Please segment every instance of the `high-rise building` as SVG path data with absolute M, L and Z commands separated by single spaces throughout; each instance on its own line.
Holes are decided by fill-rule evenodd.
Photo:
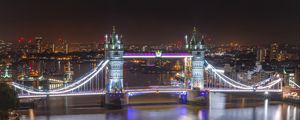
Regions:
M 12 43 L 8 42 L 3 41 L 5 40 L 0 40 L 0 53 L 3 53 L 8 52 L 12 50 L 11 47 L 12 47 Z
M 4 53 L 4 49 L 6 48 L 6 43 L 2 40 L 0 40 L 0 53 Z
M 36 51 L 37 53 L 41 53 L 42 51 L 42 44 L 41 46 L 42 42 L 42 37 L 35 37 L 36 43 Z
M 265 48 L 258 48 L 256 58 L 256 60 L 260 62 L 260 63 L 265 62 L 267 55 L 267 49 Z
M 51 48 L 51 52 L 54 53 L 55 53 L 55 45 L 56 44 L 52 43 Z
M 69 52 L 69 44 L 67 43 L 65 43 L 65 53 L 68 54 Z
M 278 43 L 274 42 L 276 43 L 272 43 L 271 45 L 270 52 L 270 60 L 276 60 L 277 58 L 277 56 L 279 52 L 279 47 Z
M 277 55 L 277 61 L 283 61 L 287 59 L 287 51 L 283 50 L 281 50 Z

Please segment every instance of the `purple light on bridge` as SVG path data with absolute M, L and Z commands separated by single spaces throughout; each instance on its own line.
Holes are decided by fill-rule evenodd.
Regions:
M 191 54 L 187 53 L 162 53 L 162 56 L 191 56 Z
M 192 57 L 192 55 L 188 53 L 162 53 L 161 56 L 158 56 L 154 53 L 124 53 L 123 57 L 126 58 L 154 58 L 158 57 L 165 58 L 179 58 Z
M 200 94 L 200 96 L 205 96 L 209 93 L 206 91 L 201 91 Z
M 124 56 L 155 56 L 155 53 L 124 53 Z

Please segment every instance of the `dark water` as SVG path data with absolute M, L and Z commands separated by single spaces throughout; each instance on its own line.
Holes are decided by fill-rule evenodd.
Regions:
M 100 107 L 100 97 L 98 96 L 63 97 L 50 98 L 48 105 L 50 106 L 46 108 L 46 103 L 40 103 L 37 108 L 33 110 L 34 118 L 38 120 L 111 120 L 184 120 L 300 120 L 300 108 L 295 106 L 282 103 L 274 102 L 267 100 L 251 98 L 238 97 L 232 98 L 225 94 L 217 93 L 211 95 L 211 103 L 208 107 L 177 104 L 153 105 L 130 105 L 120 110 L 110 110 Z M 156 95 L 161 100 L 176 101 L 176 96 L 166 95 Z M 132 101 L 139 101 L 143 99 L 149 102 L 154 94 L 140 97 L 141 98 L 131 98 Z M 22 111 L 23 115 L 23 118 L 28 119 L 30 118 L 27 111 Z
M 266 99 L 249 97 L 234 96 L 218 93 L 211 94 L 210 105 L 206 107 L 178 104 L 141 105 L 131 105 L 119 110 L 110 110 L 100 107 L 100 96 L 89 96 L 67 97 L 53 97 L 46 101 L 39 102 L 37 108 L 36 108 L 30 112 L 27 110 L 21 111 L 23 119 L 50 120 L 300 120 L 300 108 L 295 106 L 277 102 L 272 102 Z M 126 70 L 124 81 L 125 86 L 165 85 L 168 85 L 168 78 L 173 74 L 152 74 L 132 73 Z M 150 95 L 138 96 L 130 98 L 130 102 L 133 104 L 162 102 L 177 103 L 177 95 L 157 94 L 148 94 Z M 75 78 L 88 71 L 93 66 L 89 64 L 75 64 L 73 67 L 75 71 Z

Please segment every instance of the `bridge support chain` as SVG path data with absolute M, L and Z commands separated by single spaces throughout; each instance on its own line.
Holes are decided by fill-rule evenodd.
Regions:
M 203 90 L 188 90 L 187 93 L 187 104 L 194 105 L 208 106 L 209 104 L 209 91 Z
M 121 109 L 122 107 L 127 105 L 129 101 L 128 99 L 128 95 L 125 93 L 109 93 L 105 94 L 105 104 L 104 106 L 108 109 Z

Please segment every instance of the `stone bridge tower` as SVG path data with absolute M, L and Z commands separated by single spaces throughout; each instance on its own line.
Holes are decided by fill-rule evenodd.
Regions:
M 106 83 L 106 88 L 107 92 L 112 93 L 123 92 L 123 66 L 124 62 L 123 57 L 124 50 L 123 49 L 122 36 L 119 36 L 116 32 L 115 28 L 113 25 L 113 30 L 111 34 L 108 36 L 106 33 L 105 38 L 106 38 L 105 43 L 105 55 L 106 59 L 111 60 L 109 61 L 108 72 L 108 83 Z
M 185 49 L 191 53 L 193 57 L 192 58 L 192 77 L 190 83 L 191 88 L 194 89 L 204 89 L 204 62 L 205 58 L 204 54 L 205 50 L 204 39 L 203 35 L 199 36 L 195 27 L 194 28 L 191 38 L 189 39 L 187 35 L 185 37 Z

